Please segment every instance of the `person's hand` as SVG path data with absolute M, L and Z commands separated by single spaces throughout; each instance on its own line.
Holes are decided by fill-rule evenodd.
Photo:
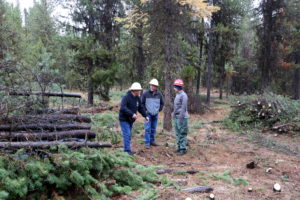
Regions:
M 137 119 L 137 115 L 135 114 L 131 117 L 135 120 Z
M 150 121 L 149 117 L 145 117 L 146 122 L 148 123 Z

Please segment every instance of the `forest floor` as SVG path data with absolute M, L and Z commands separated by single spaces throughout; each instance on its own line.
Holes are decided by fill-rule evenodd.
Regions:
M 253 130 L 243 131 L 233 131 L 226 129 L 220 121 L 230 113 L 230 103 L 226 100 L 215 100 L 212 105 L 211 110 L 202 115 L 191 115 L 189 124 L 190 128 L 188 136 L 188 153 L 183 156 L 178 156 L 173 152 L 175 149 L 175 142 L 174 133 L 164 134 L 162 130 L 162 122 L 159 123 L 156 141 L 160 146 L 146 149 L 143 143 L 143 131 L 141 128 L 138 135 L 136 133 L 132 139 L 132 150 L 138 153 L 134 156 L 136 162 L 147 166 L 162 165 L 166 168 L 170 168 L 176 170 L 172 173 L 164 174 L 159 176 L 167 176 L 170 180 L 182 184 L 180 188 L 187 188 L 204 185 L 213 187 L 216 199 L 223 200 L 258 200 L 262 199 L 269 200 L 300 200 L 300 135 L 277 135 L 271 132 L 257 133 Z M 183 200 L 188 197 L 194 200 L 207 199 L 208 194 L 198 193 L 191 194 L 178 190 L 174 186 L 166 187 L 162 185 L 156 185 L 160 195 L 159 200 Z M 134 200 L 139 195 L 138 192 L 134 192 L 129 195 L 119 196 L 113 199 L 124 200 Z M 275 183 L 279 183 L 282 188 L 282 192 L 273 192 L 272 188 Z M 254 160 L 258 165 L 253 169 L 246 168 L 246 164 Z M 199 173 L 193 174 L 180 173 L 184 170 L 191 170 L 199 170 Z M 141 118 L 136 123 L 142 125 L 143 122 Z M 265 172 L 267 168 L 272 168 L 270 173 Z M 249 187 L 253 188 L 253 192 L 248 192 Z

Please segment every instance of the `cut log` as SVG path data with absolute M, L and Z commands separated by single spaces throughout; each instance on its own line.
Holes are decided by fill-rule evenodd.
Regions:
M 23 124 L 21 125 L 0 125 L 0 131 L 19 131 L 38 130 L 44 130 L 57 131 L 83 129 L 91 129 L 91 126 L 89 125 L 75 124 L 62 124 L 58 125 L 54 124 Z
M 182 191 L 193 193 L 198 192 L 209 192 L 213 191 L 213 188 L 209 186 L 197 186 L 199 187 L 189 188 L 183 189 Z
M 95 148 L 112 147 L 111 143 L 105 142 L 62 142 L 56 141 L 48 142 L 42 141 L 44 142 L 0 142 L 0 148 L 47 148 L 60 145 L 65 145 L 68 147 L 90 147 Z
M 61 121 L 72 121 L 89 123 L 91 122 L 91 118 L 87 116 L 76 115 L 72 114 L 48 114 L 44 115 L 27 115 L 16 117 L 0 117 L 0 121 L 12 124 L 12 123 L 16 124 L 17 123 L 21 123 L 25 124 L 37 122 L 41 122 L 45 123 L 47 122 L 49 123 Z
M 161 174 L 170 173 L 174 171 L 174 169 L 161 169 L 156 171 L 157 174 Z
M 159 169 L 161 170 L 157 170 L 156 173 L 158 174 L 162 174 L 176 172 L 176 170 L 172 169 Z M 177 172 L 183 173 L 194 174 L 200 172 L 197 170 L 177 170 Z
M 14 96 L 25 96 L 36 95 L 47 96 L 62 97 L 77 98 L 81 98 L 81 94 L 77 93 L 68 93 L 62 92 L 64 93 L 60 92 L 47 92 L 35 91 L 29 92 L 17 91 L 16 91 L 9 92 L 9 95 Z
M 29 133 L 23 132 L 17 133 L 11 132 L 13 133 L 6 132 L 4 133 L 0 133 L 0 139 L 23 140 L 57 140 L 65 138 L 83 138 L 91 139 L 96 137 L 96 133 L 94 131 L 86 130 L 72 130 L 70 131 L 53 132 L 45 133 L 46 132 L 38 133 Z
M 76 107 L 77 108 L 71 108 L 59 110 L 55 109 L 37 109 L 31 110 L 28 112 L 26 113 L 31 114 L 72 114 L 77 115 L 79 113 L 80 109 Z
M 282 128 L 288 127 L 291 126 L 291 127 L 296 126 L 296 124 L 292 122 L 290 123 L 282 124 L 278 124 L 273 126 L 272 129 L 275 130 Z
M 191 174 L 195 174 L 199 172 L 199 170 L 186 170 L 186 173 Z

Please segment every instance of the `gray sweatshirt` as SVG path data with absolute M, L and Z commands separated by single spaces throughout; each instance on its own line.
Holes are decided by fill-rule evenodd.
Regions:
M 186 94 L 182 89 L 181 91 L 177 93 L 174 102 L 174 114 L 173 112 L 174 117 L 179 118 L 181 120 L 185 118 L 189 118 L 189 117 L 187 109 L 188 102 L 188 98 Z

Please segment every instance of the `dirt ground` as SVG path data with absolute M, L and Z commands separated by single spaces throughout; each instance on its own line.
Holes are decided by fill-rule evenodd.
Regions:
M 281 151 L 275 146 L 262 144 L 264 140 L 256 141 L 251 135 L 247 135 L 253 130 L 249 130 L 246 134 L 238 134 L 224 128 L 224 126 L 218 121 L 223 119 L 230 112 L 230 106 L 224 102 L 220 102 L 213 105 L 212 110 L 203 115 L 191 115 L 190 122 L 190 132 L 188 136 L 189 146 L 188 153 L 183 156 L 178 156 L 173 152 L 175 148 L 175 138 L 172 136 L 173 132 L 167 135 L 161 131 L 161 123 L 158 129 L 156 140 L 160 146 L 146 149 L 141 141 L 143 140 L 143 133 L 134 136 L 132 146 L 132 150 L 137 152 L 135 159 L 136 162 L 144 165 L 163 165 L 167 168 L 178 170 L 199 170 L 199 173 L 193 174 L 171 173 L 159 176 L 167 176 L 170 180 L 183 184 L 180 188 L 186 188 L 205 185 L 213 187 L 213 192 L 217 200 L 300 200 L 300 152 Z M 162 185 L 157 187 L 160 195 L 159 200 L 183 200 L 189 197 L 194 200 L 208 199 L 208 193 L 196 193 L 192 194 L 180 191 L 173 187 L 164 188 Z M 276 137 L 270 133 L 264 133 L 263 137 L 274 139 L 279 144 L 283 146 L 289 144 L 295 147 L 300 147 L 300 136 L 281 135 Z M 229 170 L 231 178 L 240 178 L 248 183 L 247 186 L 230 183 L 225 180 L 212 177 L 212 174 L 221 174 Z M 275 183 L 279 183 L 282 188 L 282 192 L 273 192 L 272 188 Z M 118 197 L 118 199 L 123 200 L 135 199 L 137 194 L 134 193 L 129 196 Z M 253 169 L 246 168 L 246 164 L 254 160 L 258 165 Z M 267 168 L 272 168 L 270 173 L 265 172 Z M 253 192 L 248 192 L 249 187 L 253 188 Z

